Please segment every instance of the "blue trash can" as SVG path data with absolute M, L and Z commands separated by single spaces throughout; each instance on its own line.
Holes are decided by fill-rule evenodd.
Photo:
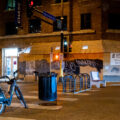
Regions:
M 39 99 L 41 100 L 48 101 L 56 101 L 57 99 L 57 74 L 55 73 L 49 73 L 45 74 L 40 74 L 39 77 L 39 85 L 38 83 L 39 87 L 38 85 L 39 89 L 39 93 L 38 91 L 39 95 Z

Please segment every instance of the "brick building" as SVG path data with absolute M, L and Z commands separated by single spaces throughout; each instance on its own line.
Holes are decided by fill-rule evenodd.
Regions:
M 111 58 L 114 62 L 116 60 L 109 57 L 113 54 L 117 56 L 120 56 L 120 21 L 120 0 L 64 0 L 63 7 L 63 14 L 64 18 L 63 23 L 64 36 L 67 38 L 67 41 L 72 43 L 72 53 L 71 51 L 63 61 L 75 62 L 76 59 L 79 60 L 80 65 L 79 68 L 81 73 L 90 73 L 90 71 L 95 70 L 101 71 L 100 74 L 102 79 L 103 75 L 107 80 L 110 75 L 119 77 L 120 71 L 120 58 L 118 57 L 118 64 L 113 62 L 113 65 L 111 62 Z M 26 73 L 26 75 L 33 75 L 32 72 L 37 70 L 42 72 L 43 68 L 46 68 L 45 71 L 49 71 L 50 67 L 50 56 L 51 48 L 55 49 L 60 46 L 61 37 L 60 24 L 59 20 L 54 22 L 50 19 L 47 18 L 41 14 L 33 10 L 33 14 L 30 19 L 27 16 L 27 6 L 26 4 L 27 0 L 19 1 L 20 5 L 20 18 L 21 27 L 16 27 L 15 23 L 16 17 L 15 4 L 15 0 L 0 0 L 0 43 L 0 74 L 7 74 L 7 71 L 12 72 L 11 66 L 15 64 L 15 69 L 18 65 L 22 70 L 21 74 Z M 58 19 L 61 17 L 61 5 L 60 0 L 52 0 L 50 1 L 46 0 L 36 1 L 35 3 L 37 7 L 36 9 L 40 11 L 45 11 L 53 15 Z M 6 48 L 18 48 L 18 53 L 23 49 L 27 48 L 31 48 L 31 52 L 29 54 L 23 53 L 18 56 L 16 55 L 7 55 L 7 50 L 10 51 L 10 50 Z M 59 64 L 56 69 L 59 71 Z M 43 61 L 47 59 L 47 62 Z M 103 63 L 103 69 L 102 66 L 102 61 Z

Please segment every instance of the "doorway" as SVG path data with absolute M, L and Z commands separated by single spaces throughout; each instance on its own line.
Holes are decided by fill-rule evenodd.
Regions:
M 3 63 L 3 67 L 2 71 L 3 75 L 5 75 L 9 76 L 13 75 L 13 71 L 14 72 L 17 70 L 18 66 L 18 49 L 16 48 L 4 48 L 2 52 L 3 54 L 2 55 L 3 59 L 2 57 Z

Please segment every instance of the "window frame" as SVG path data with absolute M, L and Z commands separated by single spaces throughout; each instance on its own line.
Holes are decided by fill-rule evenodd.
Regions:
M 42 0 L 38 0 L 40 1 L 38 2 L 39 1 L 35 2 L 35 6 L 41 6 L 42 4 Z
M 120 19 L 120 13 L 109 13 L 108 16 L 108 29 L 119 30 L 120 30 L 120 21 L 119 23 Z M 115 19 L 116 17 L 116 21 Z M 113 20 L 113 18 L 114 18 L 114 19 Z
M 58 20 L 54 22 L 53 25 L 53 32 L 56 32 L 61 31 L 61 27 L 60 30 L 57 26 L 56 22 L 59 20 L 61 21 L 61 16 L 57 16 L 56 19 Z M 64 20 L 63 18 L 63 31 L 67 31 L 67 16 L 63 16 Z M 65 22 L 65 23 L 64 24 L 64 22 Z M 61 24 L 61 23 L 60 22 L 60 24 Z M 56 25 L 56 26 L 55 27 L 55 25 Z
M 34 18 L 29 20 L 28 29 L 28 33 L 32 34 L 33 33 L 40 33 L 41 31 L 41 19 L 37 18 Z M 40 25 L 39 30 L 37 28 L 37 32 L 33 32 L 35 31 L 35 28 L 32 30 L 30 26 L 31 23 L 30 22 L 34 21 L 34 20 L 39 21 Z M 36 26 L 38 24 L 34 25 Z M 33 22 L 35 23 L 37 22 Z
M 15 23 L 16 22 L 7 22 L 5 26 L 5 35 L 16 35 L 17 33 L 17 29 Z M 8 29 L 7 30 L 7 28 L 8 28 Z
M 15 0 L 7 0 L 7 5 L 6 9 L 9 10 L 14 10 L 15 8 Z M 11 4 L 10 5 L 10 3 L 11 3 Z
M 80 29 L 82 30 L 91 29 L 92 27 L 92 19 L 91 18 L 92 14 L 90 13 L 82 13 L 80 16 L 81 20 Z M 87 21 L 87 19 L 88 19 L 88 20 Z
M 60 0 L 57 2 L 57 0 L 55 0 L 56 5 L 58 3 L 61 3 L 61 0 Z M 68 2 L 68 0 L 63 0 L 63 2 Z

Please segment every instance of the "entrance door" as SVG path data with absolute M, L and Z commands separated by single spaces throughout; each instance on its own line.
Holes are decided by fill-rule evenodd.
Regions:
M 2 75 L 9 75 L 7 76 L 12 75 L 13 75 L 13 72 L 17 70 L 17 65 L 18 67 L 17 63 L 18 65 L 18 48 L 3 48 L 2 53 Z
M 12 57 L 14 56 L 10 57 L 12 56 L 8 57 L 6 57 L 6 75 L 12 75 L 14 71 L 15 72 L 17 69 L 17 57 Z

